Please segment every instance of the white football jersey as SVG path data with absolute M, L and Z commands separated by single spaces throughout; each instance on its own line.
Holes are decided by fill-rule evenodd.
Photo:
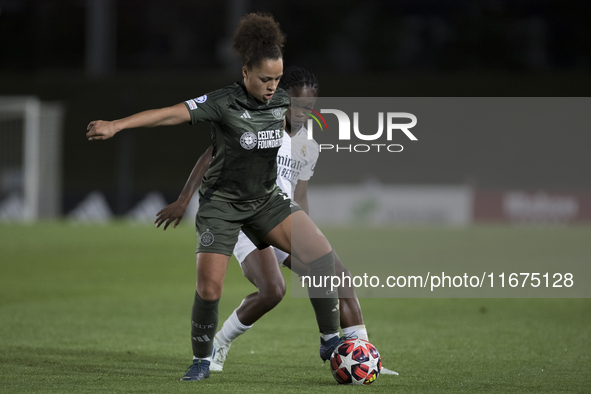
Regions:
M 277 183 L 283 191 L 293 199 L 295 187 L 298 180 L 307 181 L 312 177 L 319 154 L 319 149 L 317 141 L 307 139 L 307 129 L 303 126 L 295 135 L 291 137 L 284 131 L 283 143 L 278 152 L 277 159 Z

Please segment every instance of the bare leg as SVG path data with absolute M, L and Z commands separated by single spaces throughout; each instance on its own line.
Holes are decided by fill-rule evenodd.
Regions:
M 266 313 L 275 307 L 282 299 L 286 291 L 284 279 L 280 271 L 279 265 L 272 248 L 268 248 L 261 250 L 255 250 L 246 257 L 242 264 L 242 269 L 247 279 L 258 288 L 258 292 L 248 295 L 244 300 L 236 312 L 239 319 L 243 325 L 250 326 Z
M 302 211 L 297 211 L 291 215 L 267 234 L 263 241 L 293 255 L 305 265 L 329 253 L 332 249 L 328 241 L 310 218 Z
M 196 256 L 196 263 L 197 275 L 196 290 L 201 297 L 205 300 L 216 300 L 222 297 L 223 284 L 228 264 L 230 257 L 225 255 L 212 253 L 198 253 Z
M 212 360 L 211 369 L 215 371 L 222 371 L 229 350 L 233 341 L 252 327 L 255 322 L 279 303 L 285 294 L 285 283 L 274 252 L 271 247 L 263 250 L 255 250 L 248 255 L 242 263 L 242 269 L 247 279 L 257 287 L 258 291 L 247 296 L 240 305 L 227 319 L 215 337 L 215 353 Z

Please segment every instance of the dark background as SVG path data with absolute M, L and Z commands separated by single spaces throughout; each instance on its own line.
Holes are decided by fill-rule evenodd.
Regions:
M 246 1 L 132 0 L 106 1 L 108 13 L 105 36 L 107 49 L 97 63 L 89 54 L 96 43 L 88 40 L 98 0 L 0 0 L 0 95 L 38 95 L 42 100 L 60 101 L 66 105 L 63 166 L 65 212 L 92 190 L 104 191 L 116 212 L 123 213 L 150 190 L 161 190 L 170 202 L 176 198 L 200 153 L 209 145 L 209 125 L 203 125 L 126 131 L 110 141 L 89 143 L 83 135 L 90 120 L 119 118 L 146 109 L 172 105 L 224 86 L 240 78 L 240 67 L 229 51 L 229 39 L 239 16 L 252 11 L 271 11 L 287 35 L 285 65 L 301 65 L 318 74 L 322 96 L 362 97 L 483 96 L 589 96 L 591 81 L 591 2 L 578 0 L 560 1 L 478 1 L 474 0 L 318 1 L 283 2 L 258 0 Z M 502 143 L 483 135 L 480 143 L 464 147 L 475 160 L 463 163 L 461 150 L 444 156 L 431 149 L 413 149 L 411 156 L 379 156 L 381 169 L 404 167 L 404 171 L 382 170 L 372 176 L 385 183 L 422 184 L 475 184 L 482 188 L 516 188 L 570 190 L 591 190 L 591 157 L 581 147 L 591 146 L 590 133 L 582 128 L 562 139 L 536 135 L 536 130 L 523 130 L 518 145 L 508 151 Z M 495 172 L 490 161 L 478 160 L 482 153 L 512 163 L 537 166 L 549 176 L 527 177 L 528 173 L 505 167 L 502 174 Z M 333 171 L 318 171 L 313 180 L 318 183 L 364 182 L 363 176 L 351 176 Z M 573 168 L 582 172 L 573 177 Z M 570 145 L 555 145 L 567 140 Z M 467 166 L 470 171 L 456 171 Z

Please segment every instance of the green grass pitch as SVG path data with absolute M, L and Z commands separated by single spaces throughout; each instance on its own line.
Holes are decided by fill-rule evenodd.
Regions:
M 178 380 L 190 362 L 189 320 L 195 280 L 194 231 L 189 225 L 165 231 L 122 223 L 91 227 L 52 222 L 29 226 L 0 226 L 0 391 L 12 393 L 61 392 L 75 393 L 98 392 L 110 393 L 259 392 L 331 392 L 476 393 L 591 393 L 591 299 L 361 299 L 370 339 L 380 351 L 384 366 L 399 372 L 401 376 L 381 376 L 370 387 L 339 386 L 331 376 L 329 365 L 322 363 L 318 355 L 318 335 L 311 307 L 307 299 L 292 299 L 288 294 L 280 305 L 233 344 L 223 373 L 215 373 L 205 382 L 182 382 Z M 462 245 L 463 235 L 475 229 L 450 229 L 436 227 L 390 228 L 389 242 L 373 243 L 374 257 L 388 261 L 392 247 L 408 258 L 446 260 L 446 254 L 425 246 L 444 241 L 449 248 Z M 564 258 L 582 259 L 590 264 L 591 227 L 492 227 L 478 227 L 481 237 L 520 237 L 561 253 Z M 358 245 L 375 240 L 384 229 L 355 229 L 322 228 L 343 260 L 361 258 L 352 248 Z M 253 288 L 242 275 L 234 259 L 230 262 L 220 309 L 221 323 Z M 487 253 L 486 258 L 492 262 L 505 256 L 501 245 L 497 256 Z M 570 247 L 575 239 L 580 247 Z

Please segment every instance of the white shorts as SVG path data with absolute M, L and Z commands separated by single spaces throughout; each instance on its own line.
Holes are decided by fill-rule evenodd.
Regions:
M 238 240 L 234 248 L 233 254 L 235 255 L 240 265 L 242 265 L 242 263 L 250 253 L 257 249 L 257 248 L 241 230 L 238 236 Z M 271 247 L 274 251 L 276 255 L 278 261 L 281 266 L 289 254 L 286 253 L 276 248 Z

